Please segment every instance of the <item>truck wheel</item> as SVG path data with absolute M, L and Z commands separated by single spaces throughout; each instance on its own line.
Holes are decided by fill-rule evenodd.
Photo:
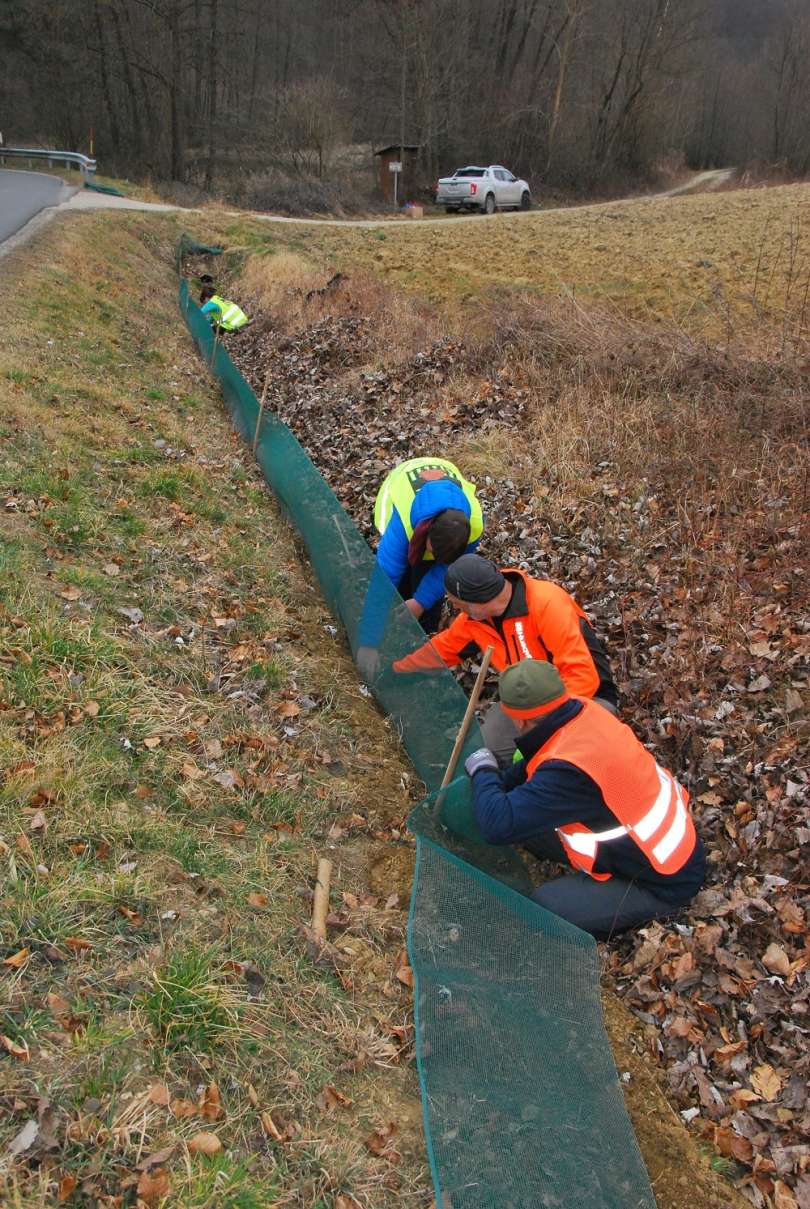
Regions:
M 530 210 L 531 206 L 531 197 L 529 191 L 525 191 L 522 193 L 520 206 L 521 210 Z
M 494 215 L 496 208 L 496 204 L 494 194 L 490 193 L 486 196 L 483 208 L 483 213 L 487 215 Z

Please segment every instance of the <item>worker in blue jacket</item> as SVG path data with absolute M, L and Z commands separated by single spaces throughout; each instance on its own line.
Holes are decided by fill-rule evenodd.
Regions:
M 385 479 L 376 498 L 374 520 L 381 537 L 360 625 L 357 665 L 364 680 L 373 681 L 380 670 L 378 648 L 396 592 L 404 601 L 405 607 L 429 634 L 438 628 L 445 593 L 444 578 L 448 565 L 464 553 L 475 550 L 483 532 L 483 517 L 475 486 L 464 478 L 456 466 L 446 459 L 423 457 L 401 463 Z

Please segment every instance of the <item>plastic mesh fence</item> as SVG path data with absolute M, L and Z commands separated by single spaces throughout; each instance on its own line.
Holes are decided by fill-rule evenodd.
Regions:
M 477 866 L 488 863 L 490 849 L 467 845 L 449 852 L 432 816 L 433 796 L 414 811 L 409 825 L 419 834 L 416 875 L 409 924 L 409 949 L 415 974 L 415 1010 L 425 1129 L 441 1209 L 537 1209 L 541 1206 L 592 1209 L 654 1209 L 655 1202 L 627 1114 L 602 1019 L 596 946 L 590 936 L 555 916 Z M 457 779 L 447 792 L 470 798 L 469 782 Z
M 436 824 L 431 797 L 414 811 L 409 822 L 417 837 L 417 862 L 409 925 L 409 951 L 415 978 L 417 1053 L 428 1150 L 439 1209 L 536 1209 L 539 1205 L 586 1209 L 654 1209 L 655 1203 L 624 1105 L 601 1015 L 596 945 L 589 936 L 542 909 L 526 896 L 531 884 L 517 853 L 457 839 Z M 264 413 L 256 454 L 266 479 L 302 537 L 328 605 L 342 623 L 353 651 L 357 650 L 361 616 L 371 595 L 383 620 L 380 654 L 383 669 L 424 640 L 422 631 L 384 576 L 375 573 L 374 556 L 352 521 L 290 430 L 273 415 Z M 429 790 L 439 786 L 467 701 L 449 671 L 411 677 L 383 671 L 373 691 Z M 252 444 L 260 405 L 180 280 L 180 306 L 198 348 L 220 383 L 236 429 Z M 178 268 L 184 255 L 218 251 L 183 238 L 178 249 Z M 462 776 L 445 791 L 458 801 L 469 798 L 469 783 Z M 481 746 L 480 728 L 472 726 L 464 753 Z

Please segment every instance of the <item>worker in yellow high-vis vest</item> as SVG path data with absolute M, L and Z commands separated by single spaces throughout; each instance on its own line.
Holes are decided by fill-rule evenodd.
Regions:
M 372 680 L 379 669 L 378 647 L 385 628 L 393 585 L 409 610 L 429 634 L 437 628 L 445 595 L 444 578 L 448 565 L 466 551 L 474 551 L 485 527 L 476 489 L 451 461 L 434 456 L 410 459 L 394 468 L 382 483 L 375 502 L 374 523 L 381 536 L 376 555 L 376 569 L 369 588 L 360 625 L 357 658 L 363 679 Z
M 217 294 L 213 285 L 205 284 L 202 289 L 200 297 L 202 315 L 206 315 L 210 323 L 224 332 L 231 332 L 238 331 L 248 323 L 248 318 L 236 303 L 222 298 Z

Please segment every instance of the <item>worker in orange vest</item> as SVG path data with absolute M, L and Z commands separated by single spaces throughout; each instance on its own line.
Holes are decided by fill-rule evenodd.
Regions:
M 619 699 L 606 653 L 581 606 L 563 588 L 551 581 L 536 579 L 517 569 L 501 569 L 474 553 L 465 553 L 449 566 L 443 580 L 450 604 L 460 612 L 448 628 L 433 636 L 430 641 L 392 665 L 395 672 L 424 672 L 458 665 L 467 655 L 493 647 L 492 665 L 498 672 L 525 659 L 547 660 L 556 667 L 568 691 L 579 697 L 592 698 L 614 713 Z M 495 703 L 487 713 L 483 726 L 484 741 L 504 765 L 512 761 L 517 733 L 514 720 Z
M 500 707 L 517 723 L 522 760 L 504 773 L 489 748 L 481 748 L 466 759 L 465 768 L 472 781 L 472 810 L 456 795 L 449 798 L 441 820 L 451 829 L 492 844 L 520 844 L 542 858 L 569 864 L 574 872 L 542 884 L 531 897 L 542 906 L 600 939 L 658 918 L 674 915 L 694 897 L 705 879 L 705 856 L 689 810 L 688 795 L 670 772 L 662 767 L 625 724 L 594 702 L 570 696 L 557 670 L 547 661 L 526 660 L 509 667 L 499 678 Z

